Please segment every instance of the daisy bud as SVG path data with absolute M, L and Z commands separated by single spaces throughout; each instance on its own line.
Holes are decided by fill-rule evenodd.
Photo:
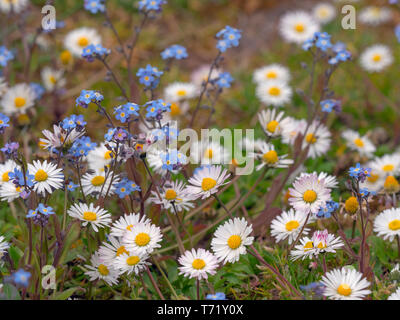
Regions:
M 359 204 L 356 198 L 357 197 L 352 196 L 348 198 L 345 203 L 345 209 L 348 213 L 353 214 L 357 212 Z

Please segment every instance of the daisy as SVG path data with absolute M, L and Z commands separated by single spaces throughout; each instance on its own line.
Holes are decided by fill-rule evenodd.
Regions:
M 201 248 L 197 250 L 193 249 L 191 251 L 187 250 L 183 255 L 179 257 L 178 261 L 181 266 L 178 268 L 180 272 L 179 273 L 187 277 L 192 278 L 196 278 L 199 280 L 206 279 L 208 278 L 208 274 L 213 275 L 216 273 L 216 269 L 218 266 L 218 261 L 216 257 L 210 252 Z
M 110 235 L 116 237 L 123 237 L 127 231 L 132 231 L 134 227 L 139 224 L 149 224 L 152 222 L 145 216 L 140 217 L 140 214 L 130 213 L 131 214 L 126 214 L 122 216 L 112 224 Z
M 3 236 L 0 236 L 0 261 L 1 259 L 6 251 L 7 251 L 10 246 L 8 242 L 7 242 Z
M 0 164 L 0 185 L 5 182 L 9 182 L 9 178 L 8 173 L 13 172 L 15 168 L 20 169 L 20 166 L 16 164 L 16 162 L 10 159 L 3 164 Z
M 286 13 L 280 20 L 279 25 L 279 29 L 281 34 L 285 41 L 298 44 L 303 44 L 307 40 L 313 37 L 314 33 L 319 31 L 320 27 L 317 21 L 308 13 L 304 11 L 297 11 Z
M 0 0 L 0 11 L 7 14 L 11 12 L 12 11 L 13 13 L 17 13 L 17 14 L 23 11 L 27 6 L 29 2 L 27 1 L 29 0 Z
M 330 189 L 326 187 L 324 179 L 319 180 L 318 175 L 314 173 L 307 176 L 301 177 L 295 180 L 293 184 L 293 188 L 289 188 L 290 195 L 289 202 L 292 207 L 297 211 L 301 212 L 306 215 L 311 213 L 316 214 L 320 208 L 324 206 L 327 201 L 331 200 Z
M 369 6 L 362 9 L 359 14 L 359 21 L 364 24 L 375 26 L 376 26 L 389 21 L 392 16 L 392 12 L 389 8 L 385 7 Z
M 86 159 L 88 161 L 88 165 L 90 169 L 103 171 L 105 167 L 109 167 L 110 164 L 115 157 L 115 152 L 106 147 L 106 143 L 102 142 L 101 145 L 89 151 L 87 156 Z M 115 143 L 107 143 L 113 150 L 115 146 Z
M 270 80 L 272 81 L 265 82 L 258 85 L 256 89 L 256 94 L 258 98 L 262 103 L 276 107 L 282 106 L 290 102 L 292 94 L 292 90 L 290 86 L 288 86 L 285 82 L 274 80 Z
M 252 245 L 254 237 L 250 236 L 253 230 L 252 225 L 250 226 L 244 218 L 235 218 L 229 220 L 222 225 L 219 226 L 215 232 L 211 244 L 212 249 L 218 260 L 224 264 L 228 262 L 233 263 L 239 261 L 240 255 L 246 254 L 246 246 Z
M 316 158 L 324 154 L 329 150 L 331 142 L 331 134 L 327 127 L 322 124 L 318 124 L 317 122 L 313 122 L 309 127 L 305 133 L 306 127 L 303 131 L 302 134 L 304 138 L 303 141 L 303 149 L 309 146 L 308 156 L 312 158 Z
M 196 164 L 228 164 L 231 158 L 229 151 L 218 143 L 213 141 L 210 142 L 205 140 L 200 141 L 196 141 L 190 145 L 190 155 L 191 163 Z
M 84 27 L 70 31 L 66 36 L 64 40 L 64 45 L 67 50 L 77 57 L 81 57 L 82 52 L 84 48 L 91 44 L 96 45 L 101 43 L 101 38 L 96 29 Z
M 265 142 L 260 146 L 260 152 L 250 153 L 249 156 L 261 161 L 261 163 L 256 168 L 257 171 L 266 166 L 274 168 L 286 168 L 290 165 L 294 163 L 294 161 L 290 159 L 285 159 L 287 156 L 287 154 L 279 156 L 278 155 L 273 144 L 269 144 Z
M 191 83 L 174 82 L 166 87 L 165 86 L 164 92 L 164 96 L 166 101 L 171 102 L 179 102 L 183 100 L 191 99 L 197 96 L 199 92 L 197 86 Z
M 313 16 L 319 23 L 324 24 L 331 22 L 336 16 L 336 10 L 335 8 L 332 4 L 328 3 L 319 3 L 314 7 L 313 12 Z
M 209 75 L 210 74 L 210 78 L 210 80 L 214 80 L 218 78 L 219 74 L 223 72 L 222 70 L 214 67 L 211 73 L 210 72 L 211 65 L 203 65 L 197 69 L 193 72 L 192 73 L 191 78 L 191 82 L 193 83 L 198 87 L 199 87 L 204 83 L 207 81 Z
M 124 253 L 128 253 L 128 252 L 122 244 L 121 244 L 119 239 L 112 236 L 107 236 L 108 241 L 103 241 L 102 245 L 100 246 L 98 251 L 99 255 L 103 261 L 105 261 L 107 264 L 112 265 L 115 259 L 119 256 Z
M 396 291 L 389 296 L 387 300 L 400 300 L 400 286 Z
M 114 267 L 119 270 L 120 273 L 127 273 L 129 276 L 132 272 L 133 274 L 138 275 L 145 269 L 147 265 L 150 265 L 150 263 L 146 261 L 149 257 L 146 252 L 138 253 L 131 253 L 123 253 L 116 258 L 113 264 Z
M 130 252 L 134 252 L 140 254 L 146 253 L 150 254 L 153 250 L 162 246 L 158 243 L 162 241 L 162 236 L 160 228 L 153 224 L 147 223 L 139 223 L 132 229 L 126 232 L 125 233 L 122 239 L 122 243 L 126 248 Z
M 152 145 L 148 150 L 146 154 L 146 158 L 149 165 L 155 172 L 163 176 L 164 176 L 169 172 L 171 172 L 175 174 L 178 173 L 178 170 L 172 170 L 168 171 L 168 170 L 163 168 L 163 158 L 165 158 L 165 156 L 171 152 L 171 149 L 163 150 L 161 150 L 158 146 L 154 145 Z M 187 164 L 187 160 L 181 152 L 178 152 L 178 157 L 177 162 L 178 161 L 183 165 Z
M 115 174 L 113 178 L 113 171 L 108 171 L 107 173 L 103 170 L 104 171 L 99 170 L 95 170 L 94 173 L 85 173 L 82 177 L 82 185 L 83 191 L 85 195 L 89 195 L 94 194 L 98 198 L 100 195 L 104 197 L 108 191 L 108 195 L 114 194 L 115 188 L 115 184 L 119 182 L 119 177 Z
M 33 89 L 28 85 L 24 83 L 21 83 L 9 88 L 2 98 L 0 102 L 1 108 L 2 106 L 3 112 L 7 115 L 11 115 L 17 113 L 23 113 L 29 108 L 33 106 L 35 101 L 35 93 Z
M 321 231 L 315 231 L 311 239 L 307 237 L 301 240 L 301 244 L 295 246 L 295 250 L 291 251 L 292 259 L 295 260 L 303 256 L 303 259 L 307 257 L 309 258 L 313 255 L 317 256 L 318 254 L 327 252 L 331 253 L 335 253 L 337 249 L 342 248 L 344 244 L 340 237 L 336 237 L 332 234 L 329 234 L 327 230 Z
M 118 283 L 119 272 L 113 268 L 110 264 L 106 263 L 101 257 L 97 251 L 91 257 L 90 261 L 92 265 L 84 265 L 89 270 L 85 272 L 85 275 L 89 275 L 90 281 L 100 279 L 104 280 L 108 285 L 113 285 Z
M 5 182 L 0 185 L 0 198 L 2 201 L 6 201 L 11 202 L 16 199 L 20 197 L 22 192 L 24 191 L 24 187 L 18 187 L 12 182 Z
M 64 78 L 63 77 L 63 71 L 61 70 L 56 70 L 49 67 L 45 67 L 41 72 L 41 75 L 44 86 L 46 90 L 50 92 L 56 89 L 63 88 L 66 82 Z
M 55 190 L 60 189 L 63 187 L 64 180 L 64 176 L 61 169 L 56 167 L 56 165 L 46 161 L 42 163 L 39 161 L 33 161 L 33 164 L 28 164 L 28 170 L 34 177 L 34 191 L 43 196 L 45 196 L 46 192 L 50 194 Z
M 307 234 L 310 229 L 303 227 L 306 221 L 307 216 L 302 213 L 298 211 L 294 211 L 293 209 L 289 209 L 288 211 L 284 211 L 271 222 L 271 235 L 276 238 L 276 242 L 279 242 L 283 240 L 288 239 L 288 243 L 290 244 L 298 237 L 302 227 L 303 229 L 302 234 Z M 312 216 L 310 220 L 309 218 L 307 223 L 313 222 Z
M 328 174 L 325 172 L 321 172 L 318 174 L 318 173 L 314 171 L 312 174 L 302 172 L 299 176 L 296 177 L 296 179 L 299 179 L 304 177 L 309 176 L 313 174 L 318 176 L 318 181 L 324 180 L 325 187 L 330 189 L 335 188 L 338 186 L 338 182 L 336 177 Z
M 400 153 L 393 153 L 395 154 L 388 155 L 384 155 L 384 156 L 379 158 L 375 158 L 374 160 L 369 163 L 371 170 L 376 173 L 379 177 L 385 177 L 389 175 L 398 175 L 400 172 Z
M 79 131 L 72 129 L 69 133 L 62 128 L 62 127 L 57 125 L 53 125 L 53 132 L 47 130 L 43 130 L 42 133 L 46 138 L 40 138 L 39 144 L 41 148 L 47 150 L 52 151 L 59 148 L 63 146 L 63 147 L 67 148 L 72 145 L 74 141 L 81 137 L 85 134 L 85 130 Z
M 160 199 L 155 191 L 152 191 L 152 197 L 148 198 L 151 202 L 162 205 L 164 209 L 168 210 L 173 213 L 190 210 L 189 209 L 194 207 L 194 204 L 191 202 L 192 198 L 187 192 L 185 183 L 181 181 L 167 181 L 162 188 L 160 195 L 162 199 Z
M 366 178 L 364 182 L 360 182 L 360 188 L 366 188 L 370 191 L 378 192 L 383 188 L 385 180 L 385 176 L 382 172 L 378 171 L 375 169 L 371 169 L 370 176 Z M 366 168 L 371 168 L 371 162 L 370 162 L 366 164 Z
M 112 222 L 110 213 L 100 207 L 96 206 L 92 203 L 88 205 L 84 203 L 76 203 L 69 208 L 68 213 L 72 218 L 76 218 L 84 222 L 81 224 L 85 227 L 89 223 L 95 232 L 98 232 L 98 229 L 101 228 L 108 227 Z
M 220 166 L 208 166 L 197 170 L 194 174 L 188 181 L 190 185 L 187 188 L 187 192 L 197 198 L 205 199 L 218 192 L 218 188 L 229 182 L 224 182 L 229 178 L 230 174 L 226 169 L 224 169 Z
M 303 119 L 298 120 L 294 118 L 290 117 L 286 117 L 287 121 L 284 127 L 282 127 L 282 141 L 286 144 L 294 145 L 295 141 L 299 134 L 302 134 L 305 130 L 307 126 L 307 121 Z
M 370 282 L 365 279 L 361 273 L 354 269 L 350 268 L 343 267 L 342 269 L 336 269 L 329 272 L 324 275 L 321 282 L 326 286 L 324 293 L 324 296 L 334 300 L 360 300 L 372 292 L 367 288 L 370 286 Z
M 289 82 L 290 78 L 291 78 L 289 70 L 285 67 L 279 64 L 272 64 L 256 69 L 253 74 L 253 81 L 258 85 L 267 81 L 276 80 L 281 81 L 286 83 Z
M 288 124 L 291 121 L 287 118 L 284 118 L 284 112 L 282 111 L 278 113 L 275 109 L 268 109 L 267 111 L 263 110 L 262 111 L 258 113 L 258 116 L 259 122 L 264 131 L 268 136 L 275 137 L 281 135 L 283 130 Z
M 375 218 L 374 223 L 374 231 L 385 240 L 393 241 L 396 236 L 400 238 L 400 208 L 391 208 L 383 211 Z
M 359 136 L 361 135 L 357 132 L 349 129 L 342 132 L 342 136 L 346 141 L 347 146 L 352 150 L 353 150 L 357 151 L 360 155 L 370 157 L 372 156 L 376 149 L 372 142 L 365 136 Z
M 360 64 L 366 71 L 371 72 L 379 72 L 391 65 L 393 62 L 393 58 L 392 53 L 390 48 L 385 45 L 378 44 L 369 47 L 361 54 L 360 59 Z

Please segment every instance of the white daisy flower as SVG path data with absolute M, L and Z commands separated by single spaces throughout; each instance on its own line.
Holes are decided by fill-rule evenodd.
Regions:
M 378 192 L 383 188 L 385 180 L 385 175 L 381 171 L 377 171 L 376 168 L 372 169 L 371 162 L 370 162 L 366 164 L 366 168 L 371 168 L 371 172 L 369 177 L 366 177 L 365 181 L 364 182 L 360 182 L 360 188 L 366 188 L 370 191 Z
M 0 0 L 0 11 L 7 14 L 11 12 L 19 14 L 17 13 L 19 13 L 23 11 L 27 6 L 29 2 L 27 1 L 29 0 Z
M 35 92 L 28 84 L 22 83 L 9 88 L 2 98 L 0 102 L 3 112 L 7 115 L 12 115 L 16 113 L 25 113 L 25 111 L 34 105 L 35 101 Z
M 400 300 L 400 287 L 398 288 L 397 289 L 397 290 L 389 296 L 387 300 Z
M 393 241 L 396 236 L 400 238 L 400 208 L 391 208 L 385 210 L 378 215 L 377 216 L 374 221 L 374 231 L 385 240 Z
M 224 169 L 220 166 L 209 166 L 205 167 L 202 167 L 196 170 L 194 174 L 188 181 L 190 185 L 187 186 L 187 192 L 191 195 L 197 198 L 205 199 L 218 192 L 219 187 L 229 182 L 224 182 L 229 178 L 230 174 L 226 169 Z
M 150 263 L 146 261 L 149 256 L 145 251 L 141 253 L 123 253 L 117 257 L 114 261 L 113 266 L 118 269 L 120 273 L 127 273 L 129 276 L 132 272 L 133 274 L 138 275 L 145 269 L 147 265 L 150 265 Z
M 191 144 L 190 149 L 190 155 L 191 163 L 196 164 L 208 165 L 209 164 L 226 164 L 230 162 L 231 156 L 229 151 L 217 142 L 211 141 L 201 140 L 203 141 L 196 141 Z
M 58 148 L 62 146 L 67 147 L 71 146 L 73 142 L 85 134 L 85 130 L 79 131 L 73 129 L 68 133 L 62 127 L 57 125 L 53 125 L 53 132 L 47 130 L 43 130 L 42 133 L 46 138 L 40 138 L 39 146 L 43 149 L 51 151 Z
M 163 164 L 163 162 L 162 157 L 172 151 L 169 149 L 165 150 L 165 149 L 161 150 L 158 146 L 154 145 L 152 145 L 147 151 L 146 155 L 146 159 L 149 166 L 157 173 L 163 176 L 164 176 L 169 172 L 171 172 L 175 174 L 178 173 L 178 170 L 173 170 L 169 171 L 166 169 L 162 168 Z M 178 153 L 179 160 L 184 166 L 187 162 L 187 159 L 185 159 L 183 154 L 179 152 Z
M 81 220 L 84 227 L 90 224 L 95 232 L 98 232 L 98 229 L 101 228 L 108 227 L 112 222 L 110 213 L 100 207 L 96 206 L 92 203 L 88 205 L 84 203 L 76 203 L 69 208 L 67 213 L 73 218 Z
M 108 241 L 103 241 L 102 245 L 100 246 L 98 251 L 99 255 L 103 261 L 105 261 L 108 265 L 112 265 L 115 259 L 119 256 L 124 253 L 128 253 L 128 252 L 122 244 L 121 244 L 119 239 L 112 236 L 107 236 Z
M 303 44 L 307 40 L 313 37 L 314 33 L 319 31 L 320 27 L 317 21 L 308 13 L 304 11 L 295 11 L 293 12 L 289 12 L 282 16 L 279 23 L 279 29 L 281 34 L 285 41 L 298 44 Z
M 372 142 L 366 136 L 362 136 L 357 132 L 349 129 L 342 132 L 342 136 L 346 141 L 347 146 L 352 150 L 353 150 L 357 151 L 360 155 L 370 157 L 372 156 L 376 149 Z
M 139 224 L 149 224 L 152 222 L 147 217 L 143 215 L 141 218 L 140 214 L 130 213 L 131 214 L 126 214 L 122 216 L 117 220 L 113 222 L 110 233 L 111 236 L 118 237 L 123 237 L 127 231 L 132 231 L 134 227 L 135 227 Z
M 253 230 L 252 225 L 249 225 L 244 218 L 235 218 L 229 220 L 222 225 L 219 226 L 215 232 L 211 244 L 212 249 L 218 260 L 224 264 L 228 262 L 233 263 L 239 261 L 241 255 L 246 253 L 246 246 L 252 245 L 254 237 L 250 236 Z
M 261 163 L 256 168 L 257 171 L 261 169 L 266 166 L 273 168 L 286 168 L 295 162 L 291 159 L 286 159 L 287 154 L 279 156 L 275 149 L 274 145 L 264 142 L 260 146 L 260 152 L 250 153 L 249 156 L 261 161 Z
M 318 175 L 318 179 L 319 181 L 324 180 L 325 187 L 331 189 L 335 188 L 338 186 L 338 182 L 336 177 L 328 174 L 329 173 L 323 172 L 318 173 L 314 171 L 313 173 L 306 173 L 304 172 L 300 173 L 300 175 L 295 178 L 298 179 L 315 174 L 313 175 Z
M 56 165 L 46 161 L 42 162 L 38 161 L 33 161 L 33 164 L 28 164 L 28 172 L 34 176 L 34 191 L 43 196 L 45 196 L 46 192 L 50 194 L 55 190 L 62 189 L 64 181 L 64 176 L 61 169 L 56 167 Z
M 319 211 L 320 208 L 324 206 L 326 202 L 331 200 L 330 189 L 326 187 L 324 178 L 320 180 L 317 174 L 314 173 L 309 175 L 301 177 L 295 180 L 293 184 L 293 188 L 289 188 L 290 195 L 289 202 L 292 207 L 297 211 L 301 212 L 305 215 L 310 213 L 315 214 Z
M 65 86 L 66 81 L 63 77 L 63 71 L 61 70 L 56 70 L 52 68 L 48 67 L 46 67 L 42 69 L 41 74 L 42 81 L 46 90 L 50 92 L 56 89 L 59 89 Z
M 216 269 L 218 266 L 218 261 L 216 257 L 210 252 L 201 248 L 196 250 L 192 249 L 191 251 L 187 250 L 183 255 L 179 257 L 178 261 L 181 266 L 179 268 L 179 274 L 182 274 L 186 277 L 191 278 L 195 278 L 199 280 L 208 279 L 208 274 L 213 275 L 216 273 Z
M 369 47 L 361 54 L 360 59 L 360 64 L 366 71 L 371 72 L 379 72 L 391 65 L 393 62 L 393 56 L 390 48 L 385 45 L 378 44 Z
M 324 154 L 329 150 L 331 142 L 331 134 L 327 127 L 322 124 L 318 124 L 317 122 L 313 122 L 309 127 L 305 133 L 306 127 L 302 133 L 304 137 L 303 144 L 302 148 L 304 149 L 309 145 L 308 157 L 316 158 Z
M 307 216 L 303 213 L 298 211 L 294 211 L 293 209 L 289 209 L 288 211 L 284 211 L 271 222 L 271 234 L 276 240 L 278 242 L 288 239 L 288 243 L 291 244 L 298 236 L 306 221 Z M 302 234 L 308 234 L 309 228 L 304 227 Z M 313 217 L 309 217 L 307 224 L 313 222 Z
M 7 251 L 10 246 L 8 242 L 7 242 L 3 236 L 0 236 L 0 261 L 1 259 L 6 251 Z
M 114 269 L 112 265 L 108 264 L 104 261 L 102 259 L 98 252 L 95 252 L 91 257 L 90 261 L 92 265 L 84 265 L 89 270 L 85 272 L 85 275 L 89 275 L 90 281 L 93 281 L 99 279 L 103 280 L 110 285 L 113 285 L 118 283 L 119 272 Z
M 0 164 L 0 185 L 5 182 L 9 182 L 9 178 L 8 174 L 11 172 L 13 172 L 15 168 L 20 169 L 20 166 L 14 161 L 10 159 L 3 164 Z
M 162 236 L 160 228 L 150 223 L 139 223 L 132 229 L 126 232 L 125 233 L 122 239 L 122 244 L 127 248 L 128 252 L 132 252 L 140 254 L 146 253 L 150 254 L 157 248 L 162 246 L 158 243 L 162 241 Z
M 191 82 L 195 84 L 199 88 L 203 83 L 207 81 L 209 74 L 211 65 L 202 65 L 194 71 L 192 73 L 191 78 Z M 210 75 L 210 80 L 214 80 L 218 78 L 219 74 L 223 72 L 221 69 L 216 68 L 215 67 Z
M 324 24 L 331 22 L 336 16 L 337 12 L 336 13 L 336 9 L 332 4 L 323 2 L 325 3 L 319 3 L 314 7 L 312 12 L 314 17 L 319 23 Z
M 104 197 L 108 193 L 109 196 L 114 194 L 115 186 L 119 181 L 119 177 L 116 173 L 113 178 L 113 171 L 106 172 L 99 170 L 94 170 L 94 173 L 85 173 L 82 177 L 82 186 L 84 194 L 87 195 L 95 194 L 98 199 L 100 195 Z
M 324 291 L 324 295 L 329 298 L 335 300 L 360 300 L 372 292 L 367 288 L 370 286 L 370 282 L 365 279 L 361 273 L 356 270 L 351 268 L 347 268 L 343 267 L 342 269 L 336 269 L 329 272 L 325 274 L 322 278 L 322 282 L 326 287 Z
M 286 117 L 287 121 L 284 127 L 282 127 L 282 141 L 286 144 L 294 145 L 295 141 L 298 136 L 298 134 L 302 134 L 305 130 L 307 126 L 307 121 L 303 119 L 298 120 L 294 118 L 290 117 Z
M 199 93 L 197 86 L 191 83 L 175 82 L 165 87 L 164 92 L 164 96 L 166 101 L 171 102 L 179 102 L 183 100 L 187 100 L 196 97 Z
M 173 118 L 179 117 L 179 116 L 187 114 L 190 108 L 190 105 L 188 101 L 183 101 L 179 102 L 170 102 L 171 106 L 170 108 L 172 110 L 164 115 L 168 115 Z
M 81 57 L 82 52 L 84 48 L 91 44 L 96 45 L 101 43 L 101 37 L 98 33 L 96 29 L 84 27 L 73 30 L 67 34 L 64 40 L 64 45 L 67 50 L 77 57 Z
M 87 156 L 86 159 L 88 161 L 88 165 L 90 169 L 103 171 L 105 167 L 109 167 L 110 164 L 115 157 L 115 152 L 111 150 L 110 150 L 106 147 L 106 143 L 103 142 L 97 147 L 89 151 Z M 115 148 L 115 143 L 107 142 L 107 143 L 111 148 Z
M 359 14 L 359 21 L 364 24 L 375 26 L 388 22 L 392 17 L 392 13 L 391 9 L 386 7 L 369 6 L 362 9 L 361 10 Z
M 264 66 L 255 70 L 253 74 L 253 80 L 256 84 L 260 84 L 269 81 L 274 80 L 281 81 L 286 83 L 289 82 L 290 78 L 291 78 L 290 74 L 289 69 L 279 64 L 272 64 L 270 65 Z
M 157 193 L 154 191 L 152 191 L 152 195 L 149 199 L 151 202 L 162 205 L 164 209 L 168 210 L 173 213 L 184 211 L 186 211 L 195 206 L 191 201 L 193 200 L 191 196 L 187 192 L 185 183 L 182 181 L 167 181 L 162 188 L 160 195 L 162 199 L 160 200 Z
M 16 199 L 19 198 L 24 189 L 23 187 L 18 187 L 12 182 L 5 182 L 0 185 L 0 198 L 2 201 L 6 201 L 11 202 Z
M 292 95 L 292 91 L 291 87 L 284 82 L 280 81 L 272 81 L 265 82 L 258 85 L 256 89 L 256 94 L 259 100 L 263 103 L 268 106 L 270 105 L 275 107 L 279 107 L 284 105 L 290 102 Z
M 289 126 L 290 119 L 284 117 L 284 112 L 282 111 L 278 113 L 275 109 L 270 109 L 266 110 L 262 110 L 258 115 L 259 122 L 264 131 L 268 136 L 275 137 L 281 135 L 285 127 Z
M 344 244 L 340 237 L 336 237 L 332 234 L 329 234 L 327 230 L 321 231 L 315 231 L 311 239 L 307 237 L 300 240 L 301 244 L 295 246 L 295 248 L 291 253 L 292 259 L 295 260 L 302 257 L 303 261 L 306 258 L 310 258 L 314 255 L 317 256 L 321 253 L 335 253 L 337 249 L 342 248 Z
M 390 155 L 385 155 L 379 158 L 375 158 L 374 160 L 369 163 L 372 170 L 372 172 L 374 172 L 381 177 L 385 177 L 389 175 L 398 175 L 400 172 L 400 153 L 394 153 Z

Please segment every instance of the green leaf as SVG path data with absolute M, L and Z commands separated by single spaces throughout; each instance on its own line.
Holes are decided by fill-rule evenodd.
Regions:
M 70 288 L 62 292 L 58 293 L 54 296 L 54 300 L 66 300 L 77 290 L 81 288 L 79 287 L 72 287 L 74 288 Z

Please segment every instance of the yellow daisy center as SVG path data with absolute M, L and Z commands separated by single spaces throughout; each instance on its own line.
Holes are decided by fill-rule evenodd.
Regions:
M 352 196 L 347 199 L 345 203 L 345 210 L 353 215 L 358 209 L 359 204 L 356 197 Z
M 26 103 L 26 99 L 22 97 L 16 97 L 14 100 L 15 107 L 18 108 L 22 108 Z
M 101 264 L 98 267 L 98 269 L 99 273 L 103 276 L 107 276 L 109 274 L 109 270 L 108 270 L 107 266 L 103 265 L 105 264 Z
M 68 50 L 64 50 L 66 51 L 61 52 L 60 57 L 61 62 L 64 64 L 68 64 L 71 60 L 72 56 L 70 52 Z
M 317 139 L 313 133 L 308 133 L 310 134 L 307 134 L 305 139 L 307 143 L 312 144 L 316 143 Z
M 112 152 L 111 150 L 107 150 L 104 155 L 104 159 L 106 160 L 110 160 L 112 157 Z
M 204 260 L 202 259 L 195 259 L 192 264 L 192 267 L 197 270 L 199 270 L 203 269 L 206 265 Z
M 124 253 L 127 253 L 128 255 L 128 252 L 125 247 L 126 246 L 122 246 L 118 248 L 116 254 L 116 256 L 118 256 Z
M 327 17 L 328 13 L 328 10 L 324 8 L 323 8 L 318 11 L 318 15 L 323 18 Z
M 139 233 L 136 237 L 135 239 L 135 243 L 139 246 L 146 246 L 150 241 L 150 236 L 146 233 Z
M 97 216 L 95 212 L 89 211 L 87 211 L 83 213 L 83 218 L 88 221 L 95 221 L 97 220 Z
M 341 284 L 337 289 L 337 293 L 344 296 L 348 296 L 350 295 L 352 291 L 350 287 L 348 286 L 350 285 L 345 284 Z
M 400 228 L 400 220 L 398 219 L 394 219 L 396 220 L 392 220 L 389 224 L 388 226 L 390 230 L 395 231 L 399 230 Z
M 287 222 L 285 226 L 286 230 L 290 232 L 291 231 L 297 229 L 299 226 L 299 222 L 295 220 L 290 220 L 292 221 Z
M 277 73 L 274 71 L 270 71 L 266 73 L 266 78 L 269 79 L 273 79 L 277 78 Z
M 171 113 L 170 111 L 171 116 L 177 116 L 181 114 L 181 111 L 179 105 L 176 103 L 171 103 Z
M 278 96 L 282 93 L 281 92 L 280 88 L 276 87 L 271 87 L 268 92 L 269 92 L 270 95 L 274 96 Z
M 269 122 L 266 127 L 267 131 L 272 132 L 270 133 L 274 133 L 279 125 L 279 122 L 275 120 L 273 120 Z
M 322 242 L 320 242 L 317 246 L 318 249 L 323 249 L 327 247 L 326 244 L 325 244 Z
M 382 169 L 383 171 L 388 172 L 393 171 L 394 167 L 395 166 L 391 164 L 387 164 L 383 166 Z
M 91 181 L 92 185 L 95 186 L 101 186 L 105 181 L 105 177 L 103 176 L 95 176 Z
M 2 176 L 2 181 L 4 182 L 8 182 L 9 180 L 9 178 L 8 173 L 11 171 L 6 171 L 8 172 L 4 172 Z
M 129 266 L 133 266 L 140 262 L 140 258 L 137 256 L 131 256 L 127 258 L 126 262 Z
M 241 237 L 238 235 L 234 235 L 230 236 L 227 242 L 228 246 L 232 249 L 236 249 L 241 245 L 242 241 Z
M 215 180 L 211 178 L 204 178 L 202 181 L 202 190 L 204 191 L 208 191 L 213 188 L 214 188 L 216 184 L 216 180 Z
M 40 182 L 45 181 L 47 180 L 48 176 L 48 175 L 44 170 L 40 169 L 36 172 L 36 173 L 34 177 L 36 181 Z
M 313 243 L 314 242 L 310 241 L 308 242 L 304 245 L 304 249 L 305 251 L 309 250 L 313 248 Z
M 167 191 L 166 189 L 165 195 L 165 199 L 170 200 L 168 201 L 175 200 L 177 196 L 177 193 L 172 189 L 168 189 Z
M 294 27 L 295 31 L 299 32 L 300 33 L 304 32 L 305 28 L 303 23 L 297 23 Z
M 373 183 L 377 181 L 379 177 L 379 175 L 377 174 L 371 173 L 370 177 L 367 178 L 369 182 Z
M 130 231 L 131 231 L 131 230 L 133 227 L 132 223 L 131 225 L 129 225 L 125 228 Z
M 177 95 L 181 97 L 186 96 L 187 92 L 186 90 L 182 89 L 177 91 Z
M 313 203 L 317 198 L 317 193 L 313 190 L 306 190 L 303 195 L 303 200 L 308 203 Z
M 271 164 L 273 164 L 277 162 L 278 160 L 278 156 L 275 150 L 271 150 L 267 152 L 263 155 L 263 160 L 268 163 Z
M 380 54 L 375 54 L 372 59 L 374 62 L 379 62 L 381 59 L 382 58 Z
M 207 149 L 204 155 L 206 158 L 211 159 L 213 158 L 213 151 L 210 147 L 209 149 Z
M 359 138 L 358 138 L 354 140 L 354 143 L 356 146 L 362 148 L 360 147 L 364 147 L 364 142 Z
M 88 46 L 89 42 L 89 40 L 85 37 L 83 36 L 78 39 L 78 44 L 80 47 L 84 47 Z
M 53 84 L 55 84 L 57 81 L 55 77 L 51 75 L 49 78 L 49 81 Z

